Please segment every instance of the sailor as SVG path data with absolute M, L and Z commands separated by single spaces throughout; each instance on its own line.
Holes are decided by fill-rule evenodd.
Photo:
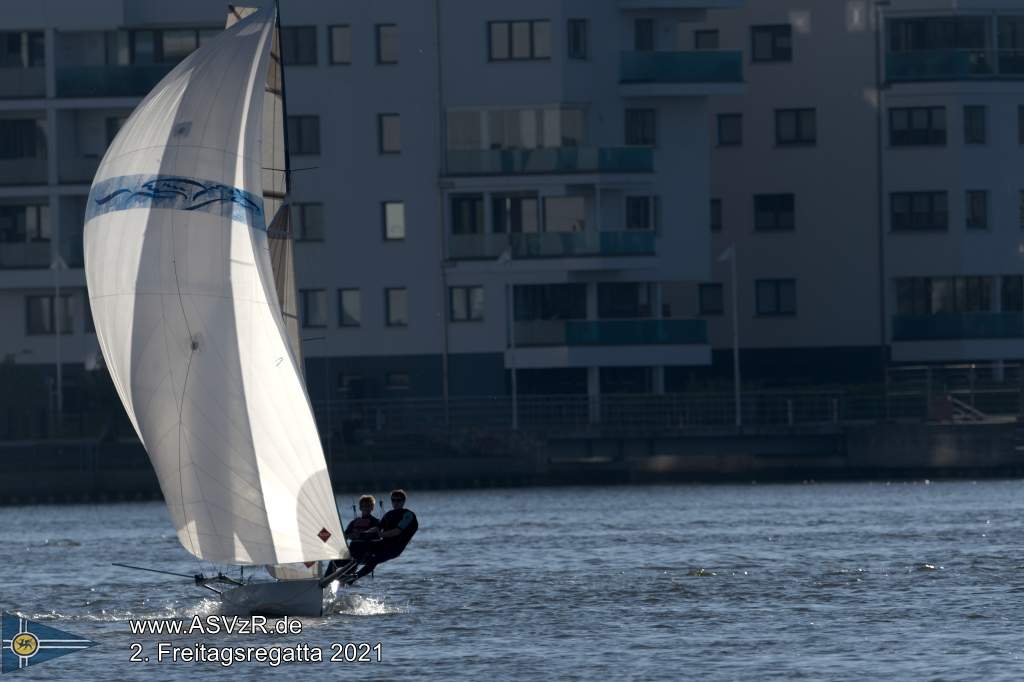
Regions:
M 415 513 L 410 510 L 404 508 L 407 496 L 404 490 L 396 489 L 391 492 L 392 509 L 385 514 L 380 524 L 381 540 L 373 544 L 363 567 L 352 577 L 351 582 L 368 574 L 379 564 L 398 557 L 402 552 L 418 529 L 418 523 Z
M 371 495 L 362 495 L 358 502 L 360 517 L 352 520 L 345 529 L 344 534 L 349 541 L 350 560 L 334 560 L 329 563 L 326 572 L 329 575 L 341 567 L 363 562 L 369 554 L 373 544 L 379 542 L 381 537 L 380 522 L 372 513 L 376 504 L 375 498 Z

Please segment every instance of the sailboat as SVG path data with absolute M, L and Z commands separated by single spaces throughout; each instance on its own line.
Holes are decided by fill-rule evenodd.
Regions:
M 287 202 L 288 179 L 279 29 L 276 9 L 230 8 L 226 30 L 182 61 L 145 97 L 111 143 L 97 171 L 88 199 L 84 237 L 87 288 L 100 347 L 119 397 L 153 465 L 179 541 L 196 558 L 218 565 L 267 566 L 266 580 L 246 582 L 222 575 L 196 577 L 196 582 L 219 593 L 223 602 L 234 609 L 270 615 L 320 616 L 325 585 L 320 562 L 349 556 L 301 367 Z

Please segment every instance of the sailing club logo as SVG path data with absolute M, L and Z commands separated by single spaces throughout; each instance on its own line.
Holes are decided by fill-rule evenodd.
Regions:
M 2 647 L 0 658 L 0 673 L 12 672 L 54 659 L 95 645 L 95 643 L 70 633 L 23 618 L 0 610 L 0 643 Z

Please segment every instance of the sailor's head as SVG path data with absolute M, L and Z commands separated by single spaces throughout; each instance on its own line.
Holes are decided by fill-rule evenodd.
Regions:
M 371 495 L 364 495 L 360 497 L 358 504 L 360 511 L 366 516 L 372 513 L 376 504 L 375 498 Z
M 396 509 L 402 509 L 406 500 L 406 494 L 404 490 L 400 489 L 396 489 L 391 492 L 390 496 L 393 508 Z

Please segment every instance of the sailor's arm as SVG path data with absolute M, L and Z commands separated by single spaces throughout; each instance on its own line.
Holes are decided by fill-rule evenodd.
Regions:
M 401 535 L 410 524 L 413 518 L 411 512 L 405 511 L 401 520 L 395 528 L 384 531 L 381 536 L 383 538 L 392 538 Z

